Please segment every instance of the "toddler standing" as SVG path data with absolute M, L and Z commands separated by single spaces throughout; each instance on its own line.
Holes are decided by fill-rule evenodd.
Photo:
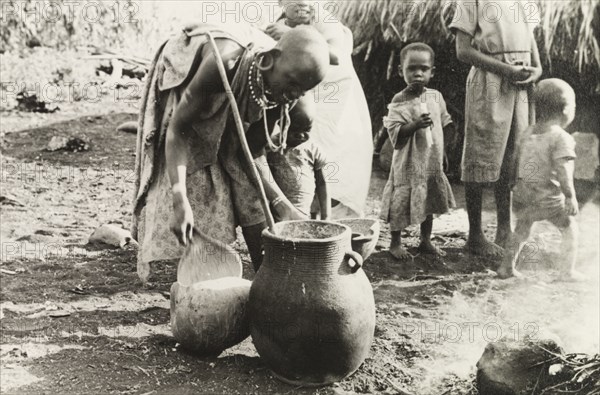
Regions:
M 575 93 L 567 83 L 558 79 L 548 79 L 540 82 L 535 95 L 537 122 L 526 131 L 520 145 L 517 183 L 513 191 L 514 207 L 517 223 L 513 240 L 501 266 L 497 273 L 502 278 L 521 275 L 514 269 L 518 255 L 529 235 L 534 222 L 548 220 L 560 229 L 563 238 L 561 262 L 563 266 L 563 278 L 580 280 L 584 277 L 575 270 L 578 228 L 574 217 L 578 212 L 578 204 L 576 199 L 573 180 L 575 152 L 575 140 L 563 129 L 573 121 L 575 110 Z
M 444 149 L 444 133 L 450 133 L 453 125 L 444 100 L 440 92 L 426 88 L 434 73 L 434 51 L 425 43 L 412 43 L 402 49 L 399 71 L 408 86 L 394 97 L 388 108 L 388 114 L 384 119 L 384 125 L 387 129 L 394 149 L 391 171 L 383 194 L 381 219 L 390 223 L 391 233 L 390 253 L 397 259 L 406 259 L 411 256 L 401 245 L 401 230 L 412 224 L 421 223 L 421 230 L 419 250 L 423 253 L 428 253 L 442 256 L 446 254 L 431 243 L 431 234 L 434 214 L 444 214 L 455 205 L 454 197 L 449 183 L 443 171 Z

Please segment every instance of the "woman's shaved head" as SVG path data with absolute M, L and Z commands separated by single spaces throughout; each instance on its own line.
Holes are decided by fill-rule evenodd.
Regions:
M 265 74 L 265 80 L 276 100 L 280 100 L 282 95 L 291 100 L 296 99 L 317 85 L 324 79 L 328 69 L 330 61 L 329 47 L 323 36 L 313 26 L 299 26 L 284 33 L 275 48 L 265 54 L 265 60 L 259 66 Z
M 281 38 L 276 46 L 283 54 L 282 58 L 287 58 L 292 62 L 297 63 L 298 67 L 303 67 L 315 72 L 325 72 L 329 64 L 329 47 L 323 36 L 312 26 L 299 26 L 285 33 Z

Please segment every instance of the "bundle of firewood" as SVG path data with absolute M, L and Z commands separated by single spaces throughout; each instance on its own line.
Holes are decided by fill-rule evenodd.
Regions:
M 546 394 L 565 393 L 581 395 L 585 394 L 590 395 L 600 395 L 600 354 L 591 355 L 576 353 L 563 355 L 554 354 L 555 358 L 555 362 L 549 368 L 551 375 L 555 375 L 562 378 L 558 384 L 542 389 L 541 394 Z

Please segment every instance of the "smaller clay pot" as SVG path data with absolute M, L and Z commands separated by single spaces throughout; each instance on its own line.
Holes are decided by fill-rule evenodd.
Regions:
M 351 218 L 347 219 L 343 219 L 336 221 L 351 228 L 352 232 L 352 236 L 351 243 L 353 251 L 360 253 L 364 261 L 372 254 L 378 241 L 380 232 L 380 224 L 377 219 L 361 218 Z
M 176 340 L 186 349 L 192 352 L 203 355 L 218 355 L 224 350 L 242 341 L 250 335 L 249 322 L 247 307 L 251 282 L 242 278 L 232 277 L 226 277 L 217 279 L 198 282 L 189 286 L 184 286 L 176 282 L 171 286 L 171 329 Z

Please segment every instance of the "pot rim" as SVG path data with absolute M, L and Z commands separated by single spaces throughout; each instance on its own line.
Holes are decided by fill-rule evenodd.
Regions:
M 294 220 L 290 221 L 282 221 L 275 224 L 276 228 L 279 224 L 298 223 L 308 222 L 318 224 L 335 225 L 344 229 L 344 231 L 337 235 L 326 238 L 299 238 L 283 237 L 277 234 L 272 233 L 268 228 L 264 229 L 262 233 L 263 238 L 264 237 L 275 241 L 301 243 L 309 243 L 313 244 L 318 243 L 330 243 L 333 241 L 337 241 L 342 240 L 347 237 L 350 241 L 351 237 L 351 228 L 344 224 L 334 221 L 310 220 Z

